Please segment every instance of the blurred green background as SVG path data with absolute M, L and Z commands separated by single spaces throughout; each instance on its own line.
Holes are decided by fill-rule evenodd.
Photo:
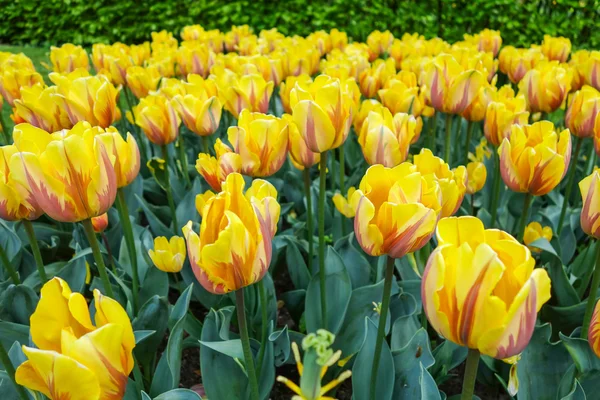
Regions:
M 306 35 L 315 30 L 336 28 L 346 31 L 354 40 L 364 40 L 371 31 L 389 29 L 396 37 L 405 32 L 419 32 L 428 37 L 439 36 L 449 41 L 461 40 L 463 33 L 473 33 L 485 28 L 500 29 L 505 44 L 524 46 L 541 42 L 544 34 L 567 36 L 571 39 L 575 48 L 600 48 L 600 31 L 596 25 L 600 18 L 600 0 L 473 0 L 469 1 L 429 0 L 392 0 L 378 1 L 344 0 L 291 0 L 285 1 L 263 0 L 165 0 L 161 1 L 143 0 L 116 1 L 72 0 L 21 0 L 5 3 L 0 9 L 0 44 L 46 46 L 68 42 L 86 45 L 99 42 L 117 42 L 135 43 L 150 39 L 150 32 L 165 29 L 177 34 L 184 25 L 200 24 L 209 29 L 228 30 L 232 25 L 249 24 L 257 31 L 276 27 L 286 35 Z

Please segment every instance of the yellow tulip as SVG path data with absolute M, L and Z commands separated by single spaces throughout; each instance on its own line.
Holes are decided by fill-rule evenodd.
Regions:
M 359 79 L 359 84 L 361 92 L 366 98 L 373 98 L 384 85 L 388 79 L 395 75 L 395 64 L 393 59 L 390 58 L 385 61 L 381 60 L 376 60 L 371 67 L 361 72 Z
M 59 47 L 52 46 L 50 52 L 50 58 L 52 65 L 52 71 L 59 73 L 69 73 L 79 68 L 84 68 L 85 70 L 89 70 L 89 60 L 87 52 L 81 46 L 77 46 L 70 43 L 66 43 Z
M 149 256 L 156 267 L 161 271 L 175 273 L 181 271 L 186 257 L 186 248 L 184 239 L 178 236 L 174 236 L 167 240 L 167 238 L 162 236 L 154 239 L 154 249 L 148 251 Z
M 244 179 L 240 174 L 235 173 L 228 175 L 223 187 L 223 191 L 208 200 L 203 209 L 203 217 L 199 235 L 193 231 L 191 221 L 182 229 L 186 239 L 188 256 L 195 276 L 205 289 L 216 294 L 228 293 L 252 284 L 260 280 L 268 270 L 272 254 L 272 239 L 276 232 L 280 211 L 280 206 L 276 199 L 278 191 L 269 183 L 259 179 L 253 181 L 251 186 L 244 195 Z
M 232 26 L 231 31 L 227 32 L 225 36 L 225 43 L 227 51 L 231 52 L 236 50 L 236 47 L 243 38 L 248 37 L 252 35 L 252 29 L 247 25 L 241 25 L 239 26 Z
M 286 120 L 269 115 L 258 113 L 252 113 L 245 108 L 240 114 L 237 126 L 229 127 L 227 134 L 234 151 L 240 155 L 242 163 L 242 172 L 248 176 L 257 177 L 265 177 L 275 174 L 282 166 L 286 159 L 289 135 L 289 128 Z
M 592 87 L 587 85 L 570 97 L 568 107 L 565 116 L 565 124 L 572 134 L 581 138 L 591 137 L 594 136 L 594 128 L 597 117 L 600 113 L 600 92 Z
M 98 290 L 94 290 L 94 298 L 95 312 L 93 325 L 85 298 L 79 293 L 72 293 L 67 283 L 59 278 L 55 277 L 43 286 L 41 293 L 40 300 L 30 319 L 32 341 L 38 348 L 23 347 L 23 351 L 29 359 L 19 366 L 16 372 L 16 379 L 18 383 L 32 390 L 40 391 L 52 400 L 64 399 L 81 400 L 117 400 L 123 398 L 130 373 L 134 365 L 132 351 L 136 344 L 131 323 L 126 312 L 118 302 L 101 294 Z
M 593 87 L 598 90 L 600 90 L 600 51 L 592 51 L 584 65 L 582 66 L 585 83 Z
M 560 107 L 564 102 L 569 91 L 572 78 L 572 73 L 570 69 L 555 63 L 545 62 L 538 64 L 535 68 L 528 71 L 519 83 L 519 91 L 524 94 L 529 111 L 534 112 L 544 112 L 549 113 L 554 111 Z
M 247 109 L 252 112 L 267 113 L 270 99 L 275 84 L 271 81 L 267 82 L 260 74 L 252 74 L 234 78 L 230 85 L 224 86 L 219 86 L 219 94 L 224 103 L 224 107 L 233 115 L 237 118 L 243 109 Z
M 311 34 L 306 37 L 306 40 L 318 49 L 319 53 L 323 56 L 331 51 L 332 47 L 331 39 L 328 33 L 322 30 L 311 33 Z
M 294 167 L 302 171 L 303 170 L 319 163 L 321 154 L 312 152 L 307 146 L 300 133 L 298 127 L 294 121 L 292 116 L 288 114 L 284 114 L 282 118 L 288 125 L 289 138 L 288 143 L 288 151 L 290 156 L 290 160 Z
M 147 96 L 151 91 L 155 91 L 161 78 L 161 76 L 157 68 L 152 66 L 146 67 L 136 66 L 132 66 L 127 69 L 126 78 L 126 83 L 136 98 L 140 99 Z
M 387 109 L 383 109 L 383 114 L 371 112 L 364 122 L 358 140 L 367 163 L 371 165 L 377 164 L 381 164 L 387 167 L 394 167 L 406 160 L 411 143 L 414 143 L 419 137 L 422 127 L 422 122 L 420 118 L 416 120 L 413 116 L 403 113 L 399 113 L 393 116 Z
M 381 115 L 383 115 L 385 107 L 386 108 L 393 112 L 390 108 L 385 106 L 377 100 L 371 99 L 365 99 L 360 105 L 358 112 L 355 114 L 353 124 L 355 132 L 359 133 L 362 131 L 362 127 L 369 114 L 373 111 Z
M 440 158 L 435 156 L 429 149 L 423 148 L 419 154 L 414 156 L 414 163 L 418 171 L 429 179 L 437 181 L 440 187 L 442 195 L 442 204 L 441 217 L 447 217 L 456 213 L 460 207 L 464 198 L 466 191 L 468 179 L 467 169 L 462 165 L 452 170 L 446 162 Z
M 45 88 L 40 84 L 29 87 L 23 87 L 20 93 L 22 98 L 14 100 L 14 110 L 12 118 L 17 123 L 26 122 L 48 132 L 54 132 L 63 129 L 69 129 L 73 126 L 66 111 L 63 107 L 63 103 L 59 95 L 57 86 L 53 86 Z
M 35 72 L 35 67 L 31 59 L 23 53 L 14 54 L 7 52 L 0 52 L 0 71 L 8 69 L 16 69 L 18 70 Z
M 222 183 L 225 181 L 228 175 L 235 172 L 238 173 L 242 171 L 242 159 L 240 155 L 233 152 L 233 150 L 223 143 L 218 138 L 214 146 L 216 157 L 213 157 L 208 154 L 200 153 L 196 162 L 196 168 L 198 172 L 212 188 L 215 192 L 220 192 Z
M 571 90 L 576 91 L 582 88 L 585 83 L 585 73 L 586 65 L 592 53 L 588 50 L 583 49 L 572 53 L 570 59 L 568 63 L 571 68 L 573 73 L 572 75 Z
M 311 151 L 320 153 L 337 148 L 343 144 L 347 138 L 352 121 L 355 93 L 351 89 L 347 82 L 341 83 L 338 79 L 334 79 L 324 75 L 320 75 L 306 89 L 296 85 L 290 95 L 290 104 L 293 110 L 293 117 L 307 146 Z
M 196 195 L 195 202 L 195 206 L 197 211 L 201 217 L 202 219 L 204 216 L 204 207 L 208 201 L 209 200 L 216 195 L 211 190 L 207 190 L 206 192 Z M 221 186 L 219 183 L 219 187 Z
M 347 192 L 346 197 L 339 193 L 335 193 L 332 200 L 337 210 L 343 215 L 347 218 L 354 218 L 356 211 L 351 204 L 351 200 L 353 195 L 356 191 L 356 187 L 350 187 Z
M 37 85 L 44 85 L 44 81 L 41 75 L 34 70 L 20 69 L 15 69 L 8 67 L 0 69 L 0 93 L 9 105 L 13 108 L 15 100 L 22 98 L 21 97 L 21 89 Z
M 470 162 L 467 166 L 467 182 L 466 193 L 471 194 L 471 195 L 481 190 L 485 184 L 487 177 L 487 170 L 485 166 L 482 162 Z
M 117 184 L 117 188 L 125 187 L 134 181 L 138 176 L 140 168 L 140 155 L 138 146 L 134 137 L 128 132 L 125 141 L 119 132 L 113 127 L 109 127 L 104 131 L 98 130 L 98 138 L 102 141 L 107 152 L 113 161 Z
M 378 94 L 384 106 L 387 107 L 394 115 L 400 112 L 411 114 L 416 117 L 423 116 L 431 117 L 434 113 L 434 109 L 426 105 L 425 92 L 416 86 L 416 82 L 412 86 L 401 80 L 396 78 L 391 78 L 384 89 L 379 90 Z M 410 75 L 415 76 L 411 71 Z
M 499 67 L 502 72 L 508 75 L 509 78 L 512 83 L 519 83 L 528 71 L 534 68 L 544 57 L 544 56 L 540 50 L 535 48 L 527 49 L 518 49 L 512 46 L 506 46 L 501 51 L 499 55 Z
M 510 136 L 512 124 L 523 125 L 528 124 L 529 114 L 526 110 L 526 102 L 523 95 L 520 95 L 515 98 L 501 98 L 489 103 L 485 113 L 484 124 L 484 135 L 489 142 L 496 147 L 500 145 L 504 139 Z
M 538 222 L 535 221 L 530 223 L 526 226 L 524 234 L 523 239 L 524 244 L 533 252 L 540 252 L 540 249 L 529 245 L 538 239 L 543 238 L 550 242 L 553 236 L 552 227 L 548 226 L 541 227 L 543 226 Z
M 549 35 L 545 35 L 541 46 L 541 50 L 545 57 L 550 60 L 554 60 L 558 61 L 562 63 L 566 62 L 569 56 L 571 49 L 571 42 L 568 38 L 562 37 L 553 37 Z
M 387 255 L 394 258 L 400 258 L 419 249 L 427 243 L 433 234 L 441 208 L 442 195 L 438 183 L 421 175 L 415 166 L 409 163 L 403 163 L 393 168 L 387 168 L 381 165 L 375 165 L 368 168 L 360 183 L 359 189 L 352 194 L 351 203 L 356 213 L 354 224 L 355 235 L 363 250 L 368 254 L 374 256 Z
M 43 213 L 27 181 L 20 181 L 14 178 L 23 174 L 22 165 L 17 147 L 13 145 L 0 147 L 0 218 L 9 221 L 15 221 L 25 219 L 30 220 L 34 220 L 40 217 Z
M 390 58 L 394 59 L 396 69 L 400 70 L 402 66 L 402 62 L 407 59 L 411 57 L 416 55 L 418 51 L 415 47 L 415 43 L 413 41 L 409 41 L 394 39 L 391 46 L 389 50 L 389 54 Z
M 95 233 L 102 233 L 107 227 L 109 222 L 107 213 L 105 213 L 101 215 L 96 217 L 91 218 L 92 225 Z
M 145 42 L 138 45 L 133 44 L 128 46 L 129 55 L 133 61 L 135 66 L 142 66 L 149 60 L 151 53 L 151 47 L 149 42 Z
M 166 48 L 160 48 L 157 52 L 153 52 L 152 57 L 148 61 L 147 66 L 156 68 L 159 72 L 162 77 L 169 78 L 175 76 L 176 53 L 176 49 Z
M 181 121 L 170 101 L 164 96 L 157 94 L 153 94 L 141 99 L 138 105 L 133 108 L 136 124 L 141 127 L 147 137 L 151 142 L 160 146 L 166 145 L 173 142 L 177 139 L 179 132 L 179 128 Z
M 530 193 L 535 196 L 539 196 L 547 194 L 557 186 L 567 172 L 571 155 L 571 138 L 568 128 L 559 133 L 555 131 L 554 125 L 548 121 L 541 121 L 530 125 L 521 126 L 513 125 L 510 137 L 504 139 L 499 149 L 501 174 L 504 182 L 510 189 L 516 192 Z
M 167 99 L 171 100 L 177 95 L 185 96 L 187 94 L 186 83 L 179 79 L 175 78 L 162 78 L 160 81 L 160 86 L 159 90 L 155 93 L 150 94 L 160 94 L 167 98 Z
M 204 44 L 192 41 L 190 42 L 184 41 L 178 49 L 176 57 L 180 75 L 186 76 L 191 73 L 201 75 L 204 79 L 208 76 L 210 69 L 214 63 L 215 54 L 206 46 Z
M 369 34 L 366 41 L 369 48 L 370 57 L 369 61 L 373 61 L 381 55 L 386 54 L 393 42 L 394 38 L 393 34 L 389 31 L 382 32 L 377 29 Z
M 486 28 L 474 36 L 477 40 L 478 51 L 492 53 L 494 57 L 497 56 L 498 53 L 502 44 L 502 39 L 500 31 L 492 30 Z
M 176 38 L 174 38 L 172 33 L 165 30 L 158 32 L 151 32 L 152 43 L 151 41 L 152 52 L 155 52 L 165 48 L 170 49 L 177 49 L 178 45 L 178 42 Z
M 115 55 L 105 55 L 105 60 L 108 64 L 108 69 L 102 71 L 99 73 L 106 75 L 114 85 L 126 85 L 127 81 L 126 82 L 127 70 L 132 67 L 136 66 L 132 58 L 127 54 L 117 54 Z
M 196 84 L 187 84 L 186 90 L 187 94 L 183 95 L 178 94 L 173 97 L 172 104 L 175 109 L 188 129 L 200 136 L 209 136 L 216 132 L 220 124 L 222 109 L 222 104 L 216 95 L 212 95 L 204 88 L 202 83 L 199 83 L 198 90 L 194 90 Z M 199 75 L 193 75 L 198 78 L 202 79 Z
M 588 332 L 588 340 L 590 347 L 597 357 L 600 357 L 600 299 L 596 304 L 593 313 Z
M 77 70 L 65 76 L 51 72 L 50 79 L 58 86 L 58 92 L 72 124 L 75 124 L 81 121 L 86 121 L 95 126 L 106 128 L 121 118 L 121 113 L 118 106 L 118 100 L 120 88 L 116 88 L 110 83 L 106 77 L 102 75 L 90 76 L 84 76 L 88 73 Z
M 468 121 L 474 122 L 478 122 L 484 120 L 488 106 L 494 97 L 494 90 L 496 89 L 489 85 L 485 85 L 480 87 L 474 98 L 461 114 L 462 117 Z
M 205 32 L 204 28 L 200 25 L 196 24 L 197 25 L 192 25 L 184 26 L 181 31 L 180 36 L 184 41 L 188 41 L 197 40 L 201 38 L 205 33 Z
M 297 76 L 288 76 L 282 83 L 281 81 L 279 93 L 281 101 L 283 108 L 286 113 L 292 113 L 292 108 L 290 104 L 290 98 L 291 92 L 294 88 L 296 84 L 300 85 L 301 87 L 305 87 L 310 84 L 312 80 L 310 76 L 306 74 L 301 74 Z
M 482 222 L 476 218 L 467 216 L 440 219 L 437 229 L 438 246 L 431 255 L 424 272 L 421 287 L 421 295 L 425 312 L 433 328 L 443 337 L 459 345 L 478 350 L 483 354 L 498 359 L 509 359 L 520 354 L 528 344 L 536 325 L 537 313 L 550 298 L 550 280 L 546 271 L 542 268 L 534 269 L 535 263 L 528 248 L 505 232 L 493 229 L 485 230 Z
M 344 49 L 348 44 L 348 37 L 346 32 L 340 31 L 338 29 L 334 28 L 330 31 L 329 35 L 331 39 L 332 44 L 332 48 L 340 49 Z
M 583 206 L 580 217 L 581 229 L 587 234 L 597 239 L 600 239 L 600 205 L 597 200 L 600 193 L 600 170 L 596 170 L 591 174 L 579 182 L 579 187 L 583 202 Z
M 50 134 L 29 124 L 21 124 L 16 126 L 13 134 L 15 145 L 20 152 L 19 157 L 22 161 L 22 167 L 13 170 L 12 178 L 22 185 L 28 185 L 42 210 L 52 218 L 61 222 L 76 222 L 104 214 L 114 204 L 117 187 L 117 180 L 111 157 L 100 139 L 96 137 L 96 130 L 86 122 L 76 124 L 70 131 L 65 130 Z

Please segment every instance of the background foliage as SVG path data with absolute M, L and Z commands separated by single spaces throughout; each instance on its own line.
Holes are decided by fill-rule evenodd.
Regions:
M 600 48 L 600 31 L 594 28 L 596 21 L 600 20 L 600 0 L 457 0 L 394 0 L 376 1 L 354 0 L 288 0 L 284 2 L 273 0 L 162 0 L 103 0 L 48 0 L 42 1 L 20 0 L 5 3 L 0 9 L 0 42 L 39 45 L 69 42 L 86 45 L 98 42 L 120 42 L 133 43 L 148 40 L 150 32 L 164 29 L 177 33 L 185 25 L 200 24 L 207 29 L 227 30 L 233 25 L 248 24 L 257 30 L 275 28 L 287 35 L 307 35 L 315 30 L 337 28 L 344 30 L 355 40 L 364 40 L 370 31 L 388 29 L 398 36 L 405 32 L 419 32 L 430 38 L 437 35 L 451 42 L 462 39 L 462 33 L 477 32 L 486 27 L 500 30 L 506 44 L 525 46 L 541 42 L 544 34 L 568 36 L 576 47 Z

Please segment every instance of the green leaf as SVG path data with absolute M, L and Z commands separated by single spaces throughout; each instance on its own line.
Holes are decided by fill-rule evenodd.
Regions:
M 294 240 L 293 237 L 285 236 L 285 240 L 287 244 L 286 255 L 286 262 L 289 275 L 293 284 L 296 289 L 307 289 L 311 278 L 310 272 L 307 267 L 303 257 Z
M 335 244 L 335 249 L 341 257 L 344 263 L 344 265 L 351 266 L 348 270 L 353 288 L 358 288 L 370 284 L 370 278 L 371 268 L 369 263 L 362 254 L 365 254 L 353 245 L 354 233 L 352 233 L 338 240 Z
M 406 343 L 402 343 L 402 346 L 392 351 L 392 355 L 394 362 L 394 393 L 392 398 L 397 399 L 435 399 L 436 396 L 430 397 L 426 396 L 434 394 L 439 398 L 439 392 L 433 379 L 426 370 L 429 367 L 434 364 L 434 358 L 431 352 L 428 335 L 426 331 L 421 328 Z
M 137 345 L 147 339 L 155 333 L 155 331 L 151 330 L 139 330 L 134 332 L 135 341 L 136 345 Z
M 153 399 L 155 400 L 202 400 L 200 396 L 195 392 L 191 390 L 187 389 L 176 389 L 169 391 L 158 396 Z
M 234 340 L 212 342 L 200 341 L 201 345 L 205 346 L 213 350 L 232 358 L 240 359 L 243 363 L 244 358 L 241 340 L 239 339 L 232 339 Z
M 156 157 L 152 157 L 147 163 L 148 168 L 151 174 L 160 187 L 165 191 L 172 185 L 169 179 L 169 173 L 173 174 L 174 171 L 167 171 L 168 166 L 166 164 L 164 159 Z
M 154 236 L 159 236 L 172 237 L 172 230 L 168 227 L 157 217 L 148 204 L 142 197 L 135 194 L 135 197 L 139 203 L 147 219 Z
M 0 321 L 0 339 L 5 348 L 10 348 L 14 342 L 18 342 L 25 345 L 30 345 L 29 334 L 29 326 L 5 321 Z
M 568 352 L 571 356 L 578 370 L 582 374 L 586 374 L 595 371 L 600 372 L 600 358 L 598 358 L 592 350 L 587 340 L 572 336 L 567 336 L 560 333 L 559 336 Z M 575 332 L 579 333 L 579 329 Z
M 29 320 L 32 313 L 34 312 L 39 300 L 38 295 L 29 287 L 21 284 L 19 285 L 10 285 L 0 296 L 0 318 L 9 321 L 24 325 L 29 325 Z
M 155 331 L 155 334 L 149 337 L 135 347 L 134 352 L 136 358 L 143 365 L 147 365 L 153 357 L 164 337 L 166 331 L 169 314 L 169 304 L 166 298 L 157 296 L 153 296 L 142 306 L 132 324 L 134 331 L 144 331 L 148 330 Z

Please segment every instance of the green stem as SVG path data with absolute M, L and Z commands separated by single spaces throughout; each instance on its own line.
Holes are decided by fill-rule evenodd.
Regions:
M 14 268 L 13 267 L 3 247 L 0 244 L 0 259 L 2 262 L 6 270 L 9 274 L 14 284 L 17 285 L 21 283 L 18 274 Z
M 436 132 L 435 128 L 437 123 L 437 117 L 438 113 L 436 113 L 431 117 L 429 119 L 429 126 L 428 131 L 429 129 L 428 136 L 429 144 L 428 146 L 432 153 L 436 154 L 435 149 L 435 137 Z
M 498 206 L 500 191 L 501 172 L 500 171 L 500 157 L 498 153 L 494 151 L 494 159 L 495 163 L 494 174 L 493 190 L 492 194 L 490 207 L 491 213 L 491 228 L 496 227 L 496 223 Z
M 37 268 L 40 278 L 42 285 L 46 283 L 48 279 L 45 271 L 43 262 L 42 258 L 33 226 L 31 221 L 23 219 L 22 222 L 28 237 Z
M 450 165 L 451 163 L 450 157 L 451 141 L 451 136 L 452 124 L 453 116 L 450 114 L 446 114 L 446 118 L 445 129 L 446 129 L 445 136 L 445 144 L 444 161 Z
M 595 149 L 593 144 L 592 144 L 590 153 L 588 157 L 588 162 L 586 166 L 585 175 L 586 176 L 590 175 L 596 162 L 596 154 Z
M 138 267 L 137 252 L 134 235 L 127 204 L 124 193 L 122 188 L 119 188 L 117 195 L 117 210 L 118 210 L 128 252 L 131 263 L 132 275 L 132 281 L 133 303 L 134 315 L 137 315 L 137 311 L 139 306 L 138 296 L 139 288 L 139 278 Z
M 114 260 L 108 239 L 104 232 L 103 231 L 100 235 L 107 251 L 110 264 L 110 268 L 115 275 L 117 274 L 116 264 L 115 266 Z
M 178 137 L 177 146 L 178 146 L 180 163 L 181 165 L 181 172 L 184 178 L 186 184 L 186 188 L 191 188 L 191 182 L 189 176 L 187 165 L 187 156 L 185 152 L 184 142 L 183 135 L 180 133 Z
M 479 351 L 475 349 L 469 349 L 466 364 L 465 374 L 463 380 L 461 400 L 472 400 L 474 393 L 474 391 L 477 373 L 480 355 Z
M 527 193 L 524 200 L 524 203 L 522 212 L 519 225 L 519 232 L 518 230 L 519 240 L 521 240 L 522 241 L 524 237 L 525 229 L 527 225 L 529 209 L 533 196 L 529 193 Z
M 573 157 L 571 159 L 568 181 L 562 207 L 558 224 L 557 232 L 557 236 L 560 236 L 569 202 L 573 186 L 575 179 L 578 158 L 581 147 L 583 140 L 579 137 L 575 140 L 577 141 L 576 146 Z
M 252 352 L 250 347 L 250 343 L 246 319 L 243 288 L 236 291 L 236 305 L 240 334 L 247 373 L 251 390 L 251 400 L 259 400 L 259 392 L 258 385 Z
M 314 231 L 312 211 L 312 201 L 311 188 L 310 169 L 306 167 L 303 172 L 305 194 L 307 209 L 306 219 L 307 225 L 308 256 L 308 270 L 313 273 L 312 265 L 313 261 L 313 237 Z
M 262 278 L 257 284 L 258 288 L 261 306 L 262 327 L 261 338 L 261 345 L 258 357 L 258 365 L 257 370 L 260 375 L 262 367 L 266 346 L 268 331 L 268 318 L 267 299 L 266 292 Z
M 600 244 L 597 240 L 596 263 L 595 261 L 594 273 L 589 293 L 582 327 L 581 336 L 582 339 L 587 339 L 588 335 L 588 331 L 590 323 L 593 313 L 596 302 L 596 298 L 598 287 L 600 284 Z
M 27 400 L 29 399 L 26 393 L 24 388 L 16 382 L 15 375 L 16 372 L 14 366 L 11 361 L 9 356 L 1 341 L 0 342 L 0 361 L 4 367 L 6 372 L 14 386 L 17 393 L 22 400 Z
M 0 126 L 2 130 L 6 146 L 11 144 L 11 136 L 9 132 L 8 133 L 8 128 L 5 122 L 3 112 L 2 112 L 3 107 L 0 106 Z
M 133 372 L 134 380 L 138 393 L 139 393 L 143 390 L 145 390 L 144 383 L 144 379 L 141 372 L 138 360 L 137 360 L 134 355 L 134 365 Z
M 167 183 L 166 190 L 167 198 L 173 222 L 173 228 L 175 235 L 179 235 L 178 231 L 179 227 L 176 214 L 176 210 L 173 198 L 172 191 L 169 180 L 169 157 L 167 145 L 163 145 L 161 148 L 164 161 L 165 161 L 165 178 Z
M 464 165 L 466 166 L 469 162 L 468 157 L 470 146 L 471 139 L 474 126 L 474 124 L 472 121 L 468 121 L 467 128 L 467 133 L 465 147 Z
M 476 216 L 474 204 L 474 200 L 475 194 L 471 194 L 470 197 L 470 203 L 471 211 L 471 215 Z
M 210 155 L 209 148 L 209 137 L 207 136 L 202 136 L 203 152 L 203 153 L 208 154 Z
M 106 269 L 106 268 L 100 249 L 95 232 L 94 231 L 91 219 L 86 219 L 81 222 L 84 228 L 86 236 L 92 250 L 95 261 L 107 295 L 109 297 L 114 299 L 114 295 Z
M 125 99 L 131 115 L 133 121 L 134 135 L 136 135 L 136 139 L 141 149 L 142 157 L 142 161 L 147 160 L 148 155 L 147 153 L 145 139 L 145 134 L 141 134 L 137 128 L 135 116 L 133 109 L 132 101 L 130 99 L 129 94 L 127 88 L 123 89 Z
M 330 168 L 331 175 L 330 173 L 331 179 L 330 181 L 331 185 L 331 191 L 334 192 L 336 188 L 336 181 L 335 176 L 336 178 L 335 165 L 335 158 L 336 160 L 335 153 L 335 149 L 330 152 L 332 152 L 331 163 L 331 170 Z
M 346 196 L 345 183 L 345 154 L 344 143 L 339 148 L 339 164 L 340 162 L 339 179 L 340 191 L 342 196 Z M 342 218 L 341 221 L 342 222 L 341 227 L 341 232 L 343 238 L 346 232 L 345 231 L 345 218 Z
M 387 255 L 387 263 L 386 267 L 384 285 L 381 309 L 380 318 L 379 318 L 375 349 L 371 374 L 370 385 L 370 400 L 376 400 L 376 390 L 379 364 L 380 362 L 382 345 L 385 338 L 385 328 L 390 301 L 395 259 Z
M 319 270 L 320 286 L 322 327 L 327 328 L 327 315 L 326 292 L 325 257 L 325 205 L 327 165 L 327 152 L 321 153 L 320 166 L 319 202 L 318 205 L 318 215 L 319 251 Z

